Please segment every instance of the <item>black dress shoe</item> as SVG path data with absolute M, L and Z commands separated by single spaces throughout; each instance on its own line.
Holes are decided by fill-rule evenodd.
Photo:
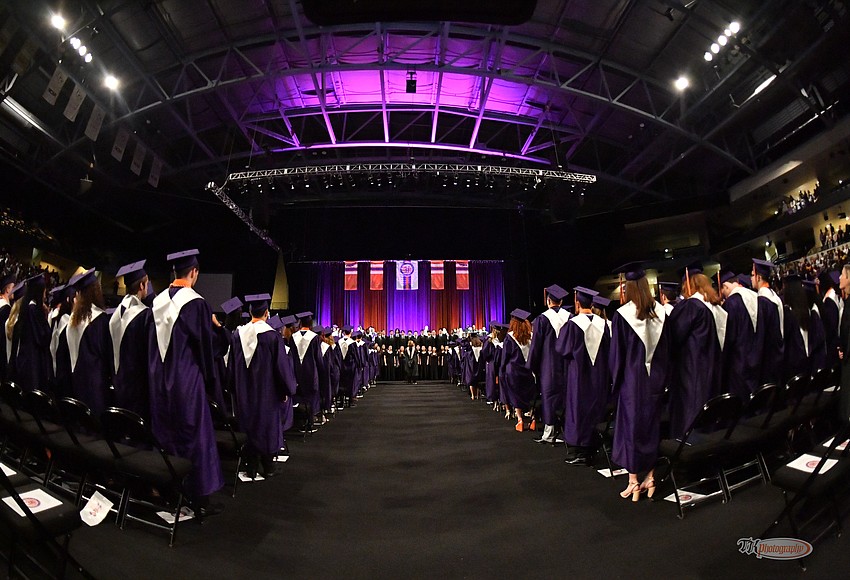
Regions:
M 196 515 L 201 519 L 214 516 L 222 513 L 224 509 L 224 505 L 221 503 L 211 503 L 204 506 L 200 507 L 195 510 Z
M 269 479 L 275 477 L 279 475 L 278 470 L 274 469 L 261 473 L 261 474 L 264 479 Z
M 585 454 L 577 454 L 568 458 L 564 460 L 566 464 L 575 465 L 579 465 L 592 466 L 592 456 Z

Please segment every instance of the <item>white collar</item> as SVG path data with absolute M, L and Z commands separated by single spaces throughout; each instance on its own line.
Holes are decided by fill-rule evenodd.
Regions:
M 76 326 L 68 324 L 66 332 L 66 337 L 68 344 L 72 372 L 74 371 L 78 359 L 79 351 L 79 346 L 84 332 L 89 325 L 105 311 L 96 306 L 92 305 L 91 315 L 89 319 L 82 321 Z
M 651 365 L 655 350 L 660 339 L 666 315 L 663 307 L 657 302 L 654 303 L 654 311 L 657 317 L 640 320 L 637 317 L 637 310 L 636 305 L 632 302 L 628 302 L 619 308 L 617 311 L 620 315 L 632 329 L 643 344 L 645 348 L 645 367 L 649 376 L 651 373 Z
M 701 293 L 697 292 L 691 296 L 691 299 L 696 298 L 710 310 L 713 316 L 715 324 L 715 328 L 721 351 L 724 348 L 728 314 L 720 306 L 712 304 L 706 300 L 704 296 Z
M 560 331 L 563 326 L 570 318 L 570 314 L 563 308 L 561 308 L 557 311 L 549 307 L 543 314 L 549 321 L 554 329 L 556 338 L 559 336 Z
M 240 326 L 238 335 L 242 348 L 246 364 L 246 368 L 249 368 L 256 350 L 258 343 L 258 335 L 267 332 L 275 330 L 268 325 L 266 321 L 257 321 L 259 322 L 250 323 Z
M 595 363 L 604 333 L 606 328 L 605 320 L 601 317 L 590 314 L 578 314 L 570 318 L 571 322 L 575 323 L 578 327 L 582 329 L 584 336 L 585 347 L 587 351 L 592 365 L 595 365 Z
M 768 299 L 777 307 L 779 315 L 780 330 L 780 334 L 784 339 L 784 308 L 781 300 L 775 292 L 770 287 L 760 287 L 757 294 Z
M 203 298 L 190 287 L 180 287 L 172 298 L 167 289 L 156 296 L 154 300 L 152 310 L 155 326 L 157 342 L 162 362 L 164 363 L 171 339 L 174 325 L 183 306 L 194 300 Z
M 109 324 L 110 333 L 113 347 L 114 367 L 116 374 L 119 370 L 120 356 L 120 347 L 127 327 L 135 318 L 139 314 L 147 308 L 136 295 L 127 295 L 122 300 L 119 306 L 111 316 Z M 123 316 L 121 312 L 123 306 L 125 309 Z
M 733 295 L 737 295 L 741 297 L 743 303 L 749 315 L 754 333 L 757 329 L 758 309 L 758 294 L 751 290 L 743 286 L 739 285 L 730 292 L 730 297 Z
M 293 333 L 292 338 L 297 350 L 300 362 L 303 362 L 308 347 L 313 338 L 319 335 L 310 330 L 300 330 Z
M 520 345 L 516 340 L 512 331 L 508 333 L 508 334 L 519 348 L 524 360 L 527 361 L 530 350 L 531 340 L 525 345 Z

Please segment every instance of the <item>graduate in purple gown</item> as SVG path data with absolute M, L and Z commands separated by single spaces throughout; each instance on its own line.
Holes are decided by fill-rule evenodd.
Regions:
M 759 386 L 767 383 L 784 384 L 785 379 L 790 377 L 783 377 L 784 361 L 784 310 L 781 299 L 777 295 L 770 287 L 769 281 L 773 266 L 771 262 L 754 258 L 751 279 L 753 290 L 757 292 L 759 298 L 758 319 L 756 336 L 757 342 L 755 348 L 760 350 L 761 369 L 759 375 Z
M 69 391 L 71 396 L 85 403 L 96 417 L 114 403 L 111 389 L 113 370 L 113 345 L 109 327 L 110 318 L 103 309 L 104 301 L 100 284 L 93 268 L 71 278 L 67 285 L 75 290 L 73 310 L 65 330 L 60 336 L 57 357 L 68 355 L 66 360 L 57 359 L 56 367 L 57 373 L 56 381 L 60 391 Z
M 725 341 L 727 314 L 720 305 L 720 297 L 712 286 L 711 280 L 701 272 L 701 268 L 689 267 L 683 290 L 684 298 L 666 319 L 665 328 L 670 346 L 672 376 L 670 383 L 670 438 L 682 437 L 707 401 L 722 391 L 723 351 Z
M 820 369 L 827 368 L 826 336 L 818 305 L 816 282 L 804 280 L 802 283 L 810 313 L 810 317 L 808 333 L 806 341 L 811 373 L 813 374 Z
M 501 347 L 502 341 L 500 337 L 500 330 L 503 337 L 506 333 L 507 327 L 493 320 L 489 325 L 491 330 L 490 336 L 486 338 L 482 346 L 482 355 L 485 361 L 485 396 L 488 404 L 492 404 L 494 409 L 497 409 L 499 397 L 499 386 L 497 380 L 497 354 L 501 352 Z
M 339 394 L 345 398 L 349 398 L 349 406 L 353 402 L 350 398 L 353 391 L 356 377 L 356 353 L 354 349 L 355 340 L 352 337 L 353 328 L 349 325 L 344 325 L 341 330 L 343 335 L 337 344 L 339 350 L 341 363 L 339 381 Z
M 725 272 L 721 274 L 721 291 L 723 298 L 723 309 L 727 312 L 726 333 L 724 349 L 724 366 L 721 383 L 726 391 L 740 397 L 744 401 L 749 400 L 750 395 L 758 389 L 761 369 L 761 351 L 756 336 L 759 303 L 757 294 L 740 283 L 740 278 L 731 272 Z
M 188 250 L 168 255 L 167 260 L 173 269 L 175 278 L 169 288 L 157 295 L 153 303 L 152 312 L 154 323 L 149 341 L 149 364 L 151 427 L 160 444 L 167 452 L 190 460 L 194 466 L 185 483 L 186 492 L 197 513 L 205 517 L 220 512 L 223 506 L 209 505 L 208 497 L 224 485 L 219 454 L 217 449 L 213 423 L 207 400 L 208 393 L 214 392 L 215 376 L 213 344 L 213 329 L 216 321 L 209 306 L 193 288 L 199 276 L 198 250 Z
M 277 316 L 270 318 L 267 323 L 275 330 L 275 335 L 283 345 L 284 352 L 286 355 L 283 362 L 285 375 L 291 378 L 290 384 L 297 385 L 295 374 L 294 360 L 295 352 L 287 343 L 284 335 L 287 331 L 287 324 L 296 325 L 297 321 L 294 316 L 289 315 L 281 318 Z M 283 402 L 279 404 L 280 412 L 281 425 L 284 441 L 281 451 L 286 450 L 285 436 L 285 432 L 292 428 L 294 421 L 293 394 L 284 398 Z
M 311 416 L 314 416 L 321 412 L 320 375 L 324 372 L 320 342 L 320 336 L 312 330 L 313 322 L 313 312 L 300 312 L 295 315 L 299 320 L 300 329 L 292 334 L 292 339 L 296 355 L 294 359 L 296 376 L 298 387 L 294 399 L 295 403 L 306 405 Z
M 467 373 L 464 378 L 464 384 L 468 385 L 472 401 L 478 398 L 481 383 L 485 377 L 485 361 L 482 355 L 483 344 L 479 336 L 473 335 L 470 341 L 470 348 L 468 354 L 468 362 Z
M 670 358 L 669 345 L 664 328 L 665 313 L 663 307 L 653 299 L 644 271 L 639 264 L 629 264 L 618 269 L 625 277 L 624 297 L 627 302 L 617 310 L 612 319 L 612 333 L 609 361 L 612 379 L 613 393 L 617 400 L 612 460 L 629 471 L 629 485 L 620 495 L 636 502 L 643 489 L 651 496 L 655 490 L 654 471 L 660 439 L 661 402 L 664 389 L 668 383 Z M 637 475 L 647 471 L 645 479 L 639 484 Z
M 354 379 L 350 396 L 353 406 L 355 398 L 362 398 L 362 391 L 366 383 L 366 368 L 367 364 L 365 350 L 365 346 L 363 342 L 363 331 L 357 330 L 351 334 L 355 341 L 351 347 L 353 350 L 355 366 Z
M 109 320 L 109 329 L 111 338 L 114 369 L 113 385 L 114 389 L 114 405 L 134 412 L 147 420 L 149 416 L 148 355 L 148 339 L 153 322 L 150 309 L 143 302 L 147 295 L 148 276 L 144 269 L 145 260 L 122 266 L 116 274 L 116 278 L 123 276 L 126 294 Z
M 520 309 L 516 309 L 511 312 L 510 329 L 504 342 L 500 372 L 500 377 L 503 391 L 507 393 L 507 400 L 514 411 L 517 422 L 515 427 L 516 431 L 521 432 L 526 428 L 524 422 L 523 411 L 530 410 L 534 399 L 538 391 L 532 371 L 527 367 L 527 360 L 532 341 L 532 325 L 527 319 L 531 316 L 530 312 Z
M 8 378 L 25 391 L 48 388 L 51 376 L 51 362 L 49 348 L 51 333 L 47 320 L 46 306 L 44 302 L 45 296 L 45 281 L 43 275 L 38 275 L 25 281 L 15 293 L 16 303 L 10 312 L 6 327 L 8 365 L 7 370 Z
M 797 274 L 792 274 L 785 277 L 783 281 L 784 326 L 784 375 L 786 379 L 798 375 L 809 377 L 825 363 L 825 341 L 822 324 L 816 310 L 813 311 L 802 282 Z M 814 351 L 815 361 L 810 355 Z
M 822 306 L 819 310 L 820 317 L 824 327 L 826 356 L 826 368 L 834 368 L 839 362 L 838 355 L 840 322 L 843 311 L 844 300 L 838 294 L 838 283 L 840 276 L 838 272 L 822 272 L 818 277 L 818 289 L 822 299 Z
M 52 318 L 51 329 L 50 354 L 52 361 L 52 379 L 50 392 L 58 399 L 71 396 L 70 376 L 71 375 L 67 341 L 65 334 L 73 307 L 76 292 L 72 286 L 66 285 L 54 287 L 51 297 L 51 303 L 56 305 L 56 315 Z
M 7 274 L 0 278 L 0 329 L 4 329 L 12 308 L 11 302 L 12 289 L 16 286 L 15 276 L 11 274 Z M 0 381 L 6 380 L 7 376 L 7 368 L 8 362 L 6 341 L 5 338 L 0 341 Z
M 322 423 L 327 422 L 327 417 L 330 413 L 333 405 L 332 380 L 331 376 L 335 366 L 335 361 L 333 355 L 334 342 L 331 336 L 332 328 L 319 325 L 315 325 L 312 330 L 319 336 L 319 344 L 322 361 L 322 365 L 320 373 L 320 389 L 321 413 L 320 418 Z
M 222 311 L 225 315 L 224 321 L 219 325 L 214 325 L 214 335 L 213 344 L 217 389 L 214 395 L 214 400 L 229 414 L 235 416 L 236 412 L 235 398 L 229 378 L 230 375 L 227 366 L 230 358 L 231 342 L 243 321 L 242 316 L 243 303 L 239 297 L 232 297 L 220 305 Z M 273 327 L 276 331 L 281 327 Z M 272 326 L 270 320 L 268 325 Z
M 570 317 L 569 312 L 561 307 L 563 301 L 570 293 L 556 284 L 545 288 L 547 310 L 535 318 L 532 327 L 533 340 L 530 346 L 527 363 L 529 369 L 535 374 L 540 391 L 544 429 L 542 437 L 535 441 L 539 443 L 555 443 L 555 425 L 558 417 L 563 417 L 565 394 L 565 373 L 563 357 L 557 353 L 556 345 L 560 332 Z
M 239 425 L 248 437 L 248 452 L 247 471 L 249 477 L 255 477 L 258 471 L 266 478 L 276 476 L 274 459 L 284 444 L 281 416 L 281 402 L 294 394 L 296 389 L 295 377 L 284 344 L 279 335 L 268 323 L 268 309 L 271 298 L 269 293 L 245 296 L 252 318 L 248 324 L 241 326 L 238 333 L 234 333 L 231 343 L 231 355 L 228 366 L 230 381 L 236 395 Z
M 564 358 L 566 371 L 565 408 L 563 435 L 570 452 L 565 462 L 569 464 L 590 464 L 592 460 L 591 449 L 596 435 L 595 426 L 603 420 L 611 388 L 611 379 L 608 356 L 611 340 L 611 334 L 605 319 L 593 314 L 591 310 L 593 299 L 598 293 L 583 287 L 575 287 L 575 314 L 561 330 L 556 346 L 558 354 Z
M 680 302 L 679 297 L 680 287 L 678 282 L 658 282 L 658 290 L 659 302 L 663 307 L 667 316 L 670 315 L 675 307 Z

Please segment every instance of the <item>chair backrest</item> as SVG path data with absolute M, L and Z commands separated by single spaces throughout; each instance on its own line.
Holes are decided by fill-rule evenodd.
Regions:
M 239 444 L 234 427 L 232 423 L 222 409 L 220 405 L 209 398 L 208 402 L 214 427 L 219 430 L 229 432 L 231 437 L 234 448 L 238 448 Z
M 752 394 L 746 408 L 746 414 L 750 416 L 759 416 L 764 415 L 765 419 L 761 426 L 762 429 L 768 426 L 777 407 L 778 399 L 778 388 L 776 384 L 769 383 L 763 385 Z
M 100 419 L 103 434 L 116 458 L 121 456 L 119 449 L 115 447 L 114 442 L 134 447 L 147 448 L 153 447 L 159 449 L 158 444 L 142 418 L 132 411 L 115 407 L 110 407 L 103 412 Z
M 706 432 L 713 432 L 725 429 L 724 438 L 729 439 L 737 423 L 743 408 L 743 404 L 740 398 L 730 393 L 726 393 L 713 398 L 706 402 L 686 434 L 685 441 L 689 438 L 693 431 Z
M 38 423 L 43 432 L 44 430 L 43 421 L 57 422 L 59 415 L 58 411 L 52 398 L 46 393 L 37 389 L 23 394 L 24 409 L 31 414 Z
M 792 410 L 795 413 L 799 405 L 802 400 L 808 392 L 809 383 L 810 379 L 808 375 L 800 374 L 789 379 L 786 384 L 785 393 L 785 399 L 786 403 Z
M 75 444 L 79 445 L 79 441 L 77 437 L 78 433 L 96 434 L 100 433 L 100 426 L 87 405 L 81 401 L 70 397 L 66 397 L 56 402 L 61 420 Z
M 15 417 L 19 422 L 21 419 L 19 412 L 23 407 L 23 399 L 21 389 L 14 382 L 8 381 L 0 383 L 0 399 L 10 407 Z

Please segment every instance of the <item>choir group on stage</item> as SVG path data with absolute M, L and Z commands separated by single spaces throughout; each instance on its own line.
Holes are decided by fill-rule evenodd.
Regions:
M 311 311 L 285 317 L 269 316 L 270 295 L 258 294 L 232 299 L 221 305 L 227 317 L 222 324 L 193 287 L 200 274 L 197 249 L 168 255 L 174 279 L 166 290 L 154 296 L 142 260 L 119 269 L 128 292 L 113 313 L 104 309 L 103 291 L 93 269 L 74 276 L 66 285 L 52 288 L 47 298 L 43 275 L 17 283 L 9 275 L 0 280 L 0 325 L 6 332 L 0 344 L 0 376 L 26 390 L 43 389 L 58 397 L 72 396 L 88 405 L 95 417 L 112 405 L 130 410 L 147 420 L 165 451 L 192 460 L 193 467 L 185 486 L 196 510 L 215 513 L 207 498 L 224 485 L 209 400 L 235 416 L 248 438 L 248 474 L 274 477 L 274 459 L 285 445 L 284 432 L 293 427 L 296 410 L 305 418 L 303 430 L 325 422 L 344 406 L 352 406 L 376 380 L 447 380 L 467 388 L 472 399 L 485 398 L 492 407 L 516 419 L 516 431 L 543 429 L 537 443 L 568 444 L 567 464 L 591 464 L 596 425 L 614 411 L 613 461 L 629 472 L 629 483 L 621 497 L 636 499 L 655 490 L 653 473 L 660 437 L 681 437 L 706 401 L 725 391 L 747 398 L 761 385 L 843 364 L 850 337 L 850 317 L 843 317 L 844 297 L 850 289 L 848 270 L 823 274 L 813 283 L 792 275 L 781 280 L 782 300 L 771 287 L 772 264 L 754 258 L 751 275 L 718 274 L 718 290 L 696 264 L 686 269 L 681 283 L 660 286 L 657 301 L 639 263 L 621 268 L 621 304 L 609 322 L 605 309 L 611 302 L 589 288 L 575 287 L 571 307 L 563 305 L 570 293 L 556 284 L 546 288 L 547 310 L 530 322 L 531 312 L 514 309 L 508 323 L 490 322 L 490 333 L 458 330 L 387 334 L 351 328 L 314 326 Z

